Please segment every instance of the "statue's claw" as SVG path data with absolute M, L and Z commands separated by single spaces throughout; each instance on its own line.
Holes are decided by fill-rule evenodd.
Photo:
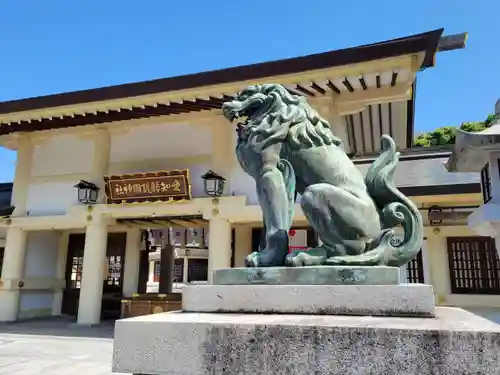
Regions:
M 285 230 L 279 230 L 266 239 L 267 246 L 260 251 L 252 253 L 245 258 L 245 263 L 247 267 L 280 267 L 284 266 L 285 258 L 288 252 L 288 232 Z
M 306 251 L 295 252 L 288 254 L 285 260 L 285 265 L 292 267 L 310 266 L 323 265 L 327 258 L 327 253 L 326 249 L 320 247 Z
M 259 267 L 259 252 L 252 252 L 252 253 L 245 257 L 245 266 L 250 268 L 253 267 Z

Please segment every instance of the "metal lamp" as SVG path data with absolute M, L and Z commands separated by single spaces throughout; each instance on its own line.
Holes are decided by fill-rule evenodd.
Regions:
M 205 192 L 208 196 L 217 197 L 222 196 L 224 191 L 224 187 L 226 179 L 223 177 L 217 174 L 211 170 L 200 177 L 204 180 L 204 186 Z
M 94 204 L 97 202 L 99 187 L 92 183 L 84 180 L 82 180 L 78 183 L 74 187 L 78 189 L 78 202 L 85 204 Z

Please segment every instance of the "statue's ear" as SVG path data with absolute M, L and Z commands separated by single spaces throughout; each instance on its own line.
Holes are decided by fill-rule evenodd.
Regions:
M 264 94 L 268 94 L 273 91 L 275 90 L 277 85 L 273 84 L 264 84 L 260 86 L 261 89 L 259 91 Z

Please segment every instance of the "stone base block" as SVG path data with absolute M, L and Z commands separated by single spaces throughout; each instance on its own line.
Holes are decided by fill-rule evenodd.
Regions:
M 190 285 L 183 288 L 182 310 L 188 312 L 264 313 L 299 314 L 358 315 L 393 316 L 434 316 L 435 303 L 432 285 L 416 284 L 402 284 L 398 285 L 300 285 L 296 286 L 288 285 Z
M 400 283 L 400 271 L 399 267 L 377 266 L 313 266 L 309 267 L 274 267 L 252 268 L 231 268 L 214 270 L 213 277 L 213 284 L 222 285 L 321 285 L 396 285 Z
M 362 317 L 344 316 L 186 313 L 176 312 L 144 316 L 116 321 L 113 363 L 113 371 L 139 374 L 206 375 L 210 374 L 227 375 L 411 375 L 498 375 L 500 370 L 500 326 L 461 309 L 437 307 L 436 318 Z

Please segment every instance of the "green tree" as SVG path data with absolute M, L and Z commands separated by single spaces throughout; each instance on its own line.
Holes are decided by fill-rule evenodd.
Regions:
M 456 127 L 452 126 L 444 126 L 432 131 L 420 134 L 414 140 L 414 147 L 430 147 L 448 145 L 454 144 L 455 140 L 455 133 Z M 458 129 L 469 132 L 479 132 L 491 126 L 498 119 L 498 115 L 490 114 L 484 121 L 474 122 L 463 122 Z

